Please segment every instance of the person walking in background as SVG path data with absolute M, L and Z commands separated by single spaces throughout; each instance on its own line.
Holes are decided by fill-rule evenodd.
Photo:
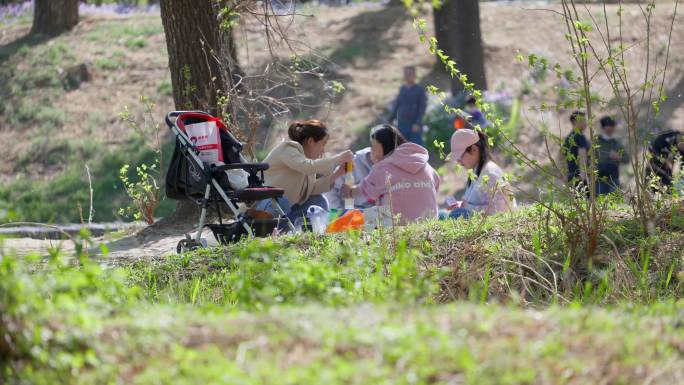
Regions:
M 399 92 L 389 116 L 389 122 L 397 121 L 397 126 L 402 135 L 409 141 L 423 146 L 422 129 L 422 122 L 426 109 L 427 100 L 426 91 L 424 87 L 416 83 L 416 71 L 414 66 L 408 66 L 403 69 L 404 83 L 400 88 Z
M 606 116 L 600 119 L 601 131 L 599 136 L 596 140 L 598 161 L 597 168 L 598 173 L 597 190 L 597 194 L 603 195 L 612 193 L 620 188 L 620 164 L 628 162 L 629 158 L 627 153 L 621 142 L 614 138 L 616 127 L 616 122 L 611 116 Z
M 650 144 L 648 149 L 650 156 L 647 168 L 651 177 L 663 187 L 654 186 L 655 189 L 664 187 L 668 189 L 673 186 L 674 166 L 678 157 L 680 169 L 684 167 L 684 133 L 676 130 L 668 130 L 657 135 Z
M 353 169 L 352 173 L 354 181 L 354 184 L 359 184 L 370 172 L 373 166 L 373 162 L 371 158 L 371 147 L 367 147 L 355 152 L 353 160 Z M 323 194 L 328 201 L 329 209 L 344 209 L 344 204 L 341 189 L 344 182 L 344 177 L 339 177 L 334 183 L 333 189 L 329 192 Z M 362 209 L 369 208 L 375 204 L 361 195 L 357 195 L 354 199 L 354 207 L 357 209 Z
M 584 189 L 588 186 L 587 179 L 588 151 L 590 144 L 584 134 L 587 125 L 585 113 L 580 111 L 575 111 L 570 116 L 570 121 L 572 125 L 572 131 L 565 139 L 562 145 L 561 152 L 565 156 L 567 163 L 567 181 L 572 188 L 576 189 Z

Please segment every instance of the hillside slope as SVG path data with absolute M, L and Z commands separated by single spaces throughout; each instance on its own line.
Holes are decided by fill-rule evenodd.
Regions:
M 151 162 L 153 154 L 118 115 L 127 105 L 140 120 L 142 108 L 139 98 L 144 95 L 157 104 L 153 112 L 161 124 L 163 114 L 173 107 L 163 32 L 158 13 L 152 12 L 124 16 L 87 12 L 73 32 L 48 40 L 36 40 L 26 36 L 30 26 L 30 16 L 0 22 L 0 94 L 3 100 L 0 110 L 0 131 L 8 145 L 0 155 L 0 207 L 14 211 L 16 219 L 59 222 L 79 220 L 78 206 L 87 207 L 89 199 L 84 163 L 90 165 L 95 191 L 95 219 L 101 221 L 116 218 L 118 209 L 126 203 L 118 177 L 118 169 L 125 163 Z M 305 6 L 294 23 L 287 23 L 287 34 L 301 43 L 295 49 L 298 54 L 314 54 L 328 57 L 325 70 L 328 77 L 342 82 L 346 90 L 330 104 L 294 111 L 294 117 L 315 116 L 327 120 L 335 132 L 329 147 L 332 151 L 365 142 L 368 127 L 379 118 L 399 87 L 402 67 L 409 64 L 417 65 L 423 82 L 445 86 L 445 79 L 434 71 L 434 60 L 420 43 L 411 25 L 411 18 L 403 8 L 362 4 L 336 8 Z M 531 82 L 527 64 L 516 61 L 516 55 L 532 53 L 549 57 L 551 63 L 569 64 L 568 50 L 558 16 L 535 3 L 482 3 L 482 21 L 489 88 L 520 96 L 523 103 L 523 118 L 517 135 L 521 148 L 536 159 L 544 160 L 539 131 L 540 125 L 556 130 L 566 128 L 563 115 L 533 112 L 542 102 L 554 98 L 554 76 L 541 83 Z M 660 119 L 664 125 L 681 128 L 684 117 L 681 95 L 684 91 L 684 34 L 679 33 L 682 23 L 677 21 L 670 56 L 669 97 Z M 258 25 L 246 22 L 237 33 L 241 65 L 248 73 L 258 71 L 273 61 Z M 291 114 L 277 121 L 264 120 L 260 136 L 262 148 L 267 149 L 282 136 L 286 122 L 294 118 Z M 654 44 L 662 49 L 673 8 L 665 4 L 659 7 L 654 26 Z M 75 89 L 65 89 L 64 70 L 81 63 L 86 64 L 92 78 Z M 624 13 L 625 25 L 637 25 L 643 21 L 639 8 L 629 5 Z M 463 176 L 447 175 L 445 189 L 456 190 Z M 640 41 L 639 30 L 626 30 L 627 41 Z M 282 58 L 290 57 L 291 50 L 276 45 L 274 51 Z M 599 81 L 597 91 L 607 97 L 610 89 Z M 168 201 L 158 215 L 165 215 L 173 206 Z M 643 58 L 635 57 L 632 64 L 636 68 L 643 64 Z M 425 15 L 430 26 L 430 12 Z M 608 13 L 616 14 L 614 6 Z

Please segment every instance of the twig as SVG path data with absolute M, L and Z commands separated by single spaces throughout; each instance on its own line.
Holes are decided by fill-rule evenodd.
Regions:
M 94 213 L 93 200 L 93 195 L 94 191 L 92 186 L 92 182 L 90 170 L 89 166 L 86 163 L 85 167 L 88 179 L 89 189 L 89 211 L 88 224 L 92 224 L 93 217 Z

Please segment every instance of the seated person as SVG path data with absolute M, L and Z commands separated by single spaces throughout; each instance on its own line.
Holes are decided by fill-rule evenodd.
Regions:
M 438 209 L 437 200 L 437 192 L 439 187 L 440 179 L 436 172 L 428 163 L 429 156 L 427 150 L 421 146 L 407 141 L 395 127 L 388 125 L 375 126 L 371 133 L 371 158 L 374 164 L 369 174 L 357 185 L 353 187 L 342 185 L 342 197 L 352 197 L 362 196 L 370 200 L 374 200 L 378 206 L 391 207 L 393 216 L 399 216 L 399 224 L 406 224 L 422 218 L 436 218 Z
M 326 125 L 317 120 L 308 120 L 292 122 L 288 130 L 288 139 L 284 140 L 273 149 L 263 161 L 271 166 L 264 173 L 265 185 L 285 189 L 284 197 L 279 202 L 281 206 L 291 221 L 305 216 L 309 206 L 317 205 L 328 211 L 327 201 L 321 194 L 332 189 L 333 181 L 345 173 L 344 163 L 352 161 L 353 156 L 352 152 L 348 150 L 331 157 L 323 157 L 329 136 Z M 270 200 L 257 203 L 257 209 L 273 212 Z
M 648 150 L 651 156 L 647 166 L 650 176 L 663 186 L 668 189 L 673 186 L 673 178 L 675 161 L 678 156 L 680 163 L 680 168 L 684 166 L 684 133 L 674 130 L 668 130 L 656 136 L 649 146 Z
M 475 210 L 486 215 L 513 210 L 516 206 L 516 202 L 510 189 L 510 184 L 503 178 L 503 172 L 499 166 L 492 161 L 487 136 L 483 133 L 468 129 L 462 129 L 455 132 L 451 138 L 451 160 L 455 161 L 468 170 L 473 170 L 474 180 L 469 177 L 466 184 L 466 188 L 463 200 L 450 205 L 450 218 L 469 218 Z
M 371 149 L 369 146 L 358 151 L 354 154 L 352 175 L 353 175 L 354 184 L 360 183 L 370 172 L 373 165 L 371 157 Z M 344 209 L 344 199 L 341 194 L 341 188 L 345 181 L 343 176 L 336 180 L 331 191 L 323 194 L 327 200 L 330 209 Z M 369 208 L 375 204 L 360 194 L 354 198 L 354 208 L 359 209 Z

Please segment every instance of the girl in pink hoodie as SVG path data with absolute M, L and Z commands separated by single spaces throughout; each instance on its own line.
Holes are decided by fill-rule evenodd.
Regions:
M 371 133 L 371 158 L 374 164 L 369 174 L 357 186 L 343 188 L 343 197 L 362 195 L 368 199 L 376 202 L 378 206 L 391 206 L 393 216 L 399 216 L 399 224 L 406 224 L 422 218 L 436 218 L 438 214 L 437 193 L 439 187 L 440 179 L 436 172 L 428 163 L 429 156 L 427 150 L 421 146 L 407 141 L 397 129 L 389 125 L 375 126 Z

